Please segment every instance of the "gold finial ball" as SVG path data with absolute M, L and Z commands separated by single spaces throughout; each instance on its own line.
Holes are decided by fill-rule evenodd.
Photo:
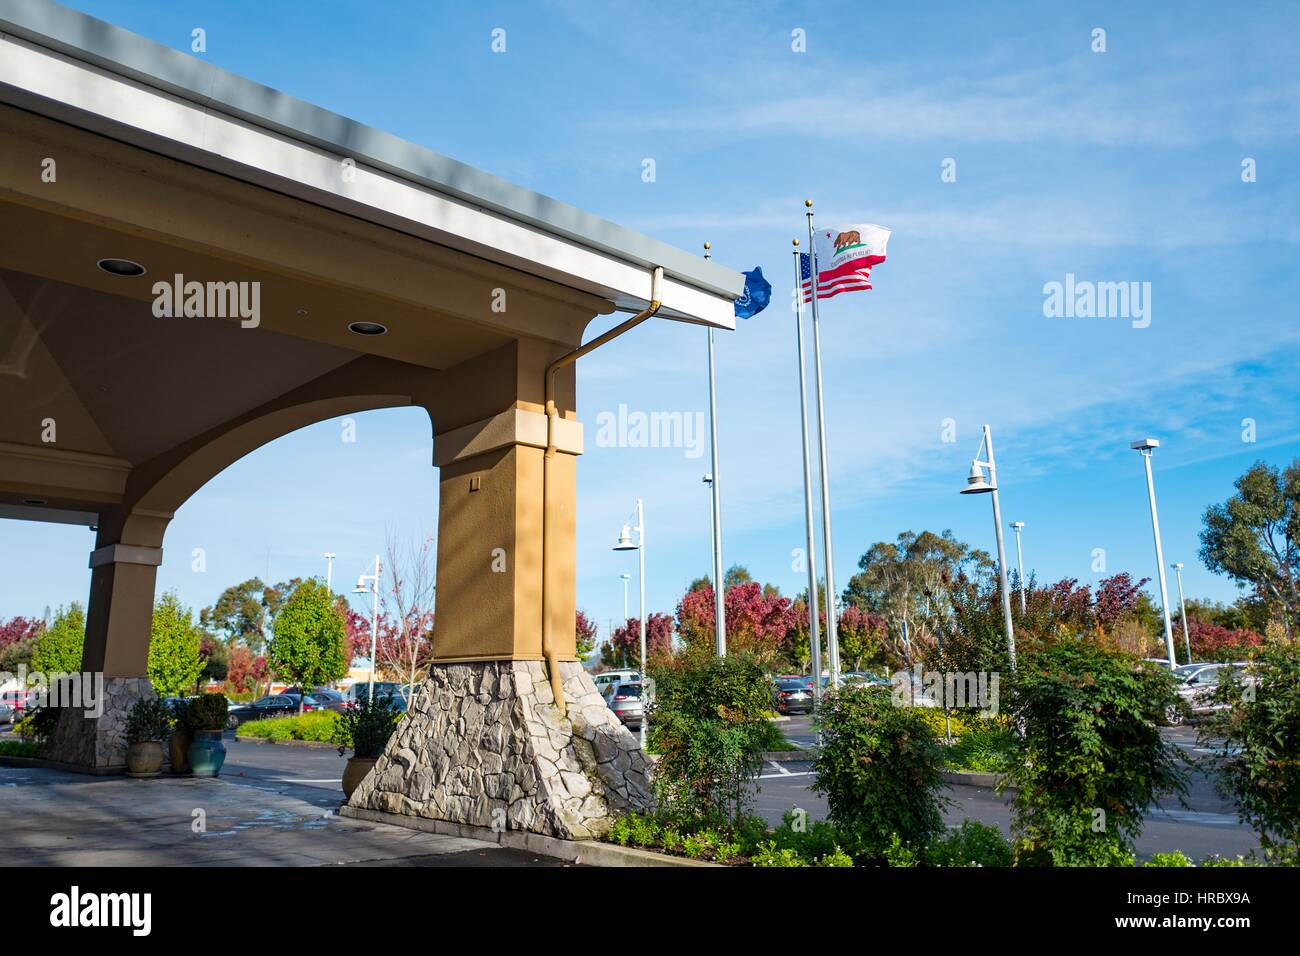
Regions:
M 706 241 L 703 245 L 703 249 L 707 250 L 711 249 L 711 243 L 710 243 Z
M 792 242 L 795 247 L 798 247 L 800 243 L 800 239 L 796 238 L 792 240 Z
M 813 207 L 813 201 L 810 199 L 806 199 L 805 202 L 805 206 L 809 208 Z

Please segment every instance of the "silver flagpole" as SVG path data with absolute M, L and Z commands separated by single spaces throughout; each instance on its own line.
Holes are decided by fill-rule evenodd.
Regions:
M 726 657 L 725 596 L 725 584 L 723 566 L 719 469 L 718 430 L 714 345 L 714 328 L 708 327 L 708 357 L 711 449 L 711 486 L 715 611 L 715 649 L 718 657 Z M 704 259 L 710 259 L 711 244 L 706 241 Z
M 831 686 L 838 689 L 840 675 L 836 612 L 837 598 L 833 567 L 833 552 L 831 526 L 831 508 L 829 494 L 827 440 L 824 405 L 819 323 L 818 292 L 818 267 L 814 234 L 812 199 L 806 201 L 812 288 L 812 314 L 814 363 L 818 418 L 824 557 L 826 570 L 827 638 L 828 662 Z
M 797 345 L 801 415 L 806 534 L 806 551 L 809 585 L 810 662 L 813 675 L 813 691 L 815 704 L 820 701 L 821 644 L 817 584 L 814 514 L 804 352 L 802 293 L 802 279 L 798 246 L 800 240 L 794 239 L 794 261 Z

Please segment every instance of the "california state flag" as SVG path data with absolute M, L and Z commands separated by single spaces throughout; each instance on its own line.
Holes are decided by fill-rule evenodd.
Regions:
M 830 298 L 842 292 L 873 288 L 869 280 L 871 267 L 886 261 L 886 247 L 892 231 L 872 223 L 819 230 L 814 234 L 817 263 L 817 298 Z M 811 281 L 805 281 L 803 290 L 805 302 L 811 299 Z

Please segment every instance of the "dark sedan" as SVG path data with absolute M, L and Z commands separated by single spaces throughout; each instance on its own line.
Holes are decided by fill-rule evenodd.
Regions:
M 802 676 L 783 676 L 776 678 L 773 693 L 774 704 L 780 714 L 809 713 L 813 707 L 813 695 L 811 678 Z
M 279 694 L 266 696 L 251 703 L 233 706 L 229 709 L 228 727 L 237 727 L 243 723 L 255 720 L 277 717 L 296 715 L 299 709 L 298 695 Z M 317 709 L 317 703 L 311 695 L 305 697 L 303 709 L 305 713 Z

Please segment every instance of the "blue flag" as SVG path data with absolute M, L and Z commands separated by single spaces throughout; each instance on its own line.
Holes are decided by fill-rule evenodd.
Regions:
M 761 267 L 756 266 L 752 271 L 744 272 L 745 284 L 743 293 L 734 302 L 735 315 L 739 318 L 748 319 L 765 309 L 770 302 L 771 292 L 771 285 L 763 276 Z

